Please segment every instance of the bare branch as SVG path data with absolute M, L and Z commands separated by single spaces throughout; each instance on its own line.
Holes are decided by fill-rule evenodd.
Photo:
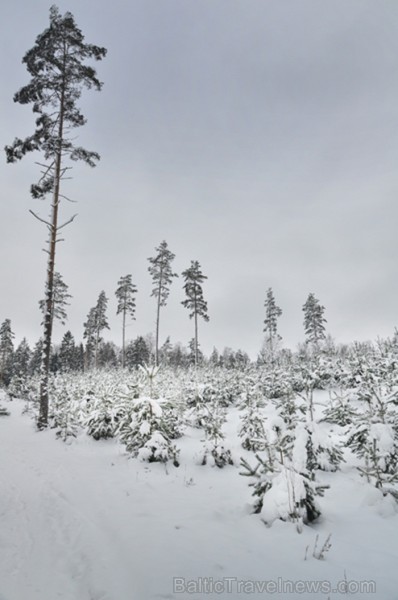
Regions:
M 77 203 L 77 201 L 69 198 L 69 197 L 66 196 L 62 194 L 59 194 L 62 199 L 63 197 L 63 199 L 68 201 L 69 202 L 73 203 Z
M 51 229 L 52 227 L 51 223 L 50 223 L 37 215 L 35 212 L 30 209 L 29 208 L 29 212 L 38 220 L 45 224 Z
M 57 227 L 57 231 L 58 231 L 66 226 L 72 222 L 77 216 L 77 214 L 75 214 L 67 221 L 61 225 Z

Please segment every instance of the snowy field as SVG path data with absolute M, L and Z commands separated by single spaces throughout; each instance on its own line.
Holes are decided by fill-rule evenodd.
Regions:
M 235 464 L 222 468 L 198 464 L 204 431 L 190 427 L 176 443 L 180 451 L 178 469 L 171 464 L 149 463 L 128 457 L 124 447 L 115 439 L 96 441 L 83 432 L 65 443 L 55 438 L 54 430 L 37 433 L 32 418 L 22 413 L 24 402 L 17 400 L 9 402 L 4 395 L 2 403 L 12 414 L 0 418 L 0 600 L 128 600 L 244 598 L 346 598 L 396 600 L 398 596 L 398 507 L 390 495 L 385 497 L 362 477 L 352 464 L 345 463 L 338 472 L 319 472 L 319 481 L 332 484 L 319 501 L 323 515 L 299 534 L 294 523 L 277 520 L 270 526 L 265 525 L 258 514 L 252 514 L 253 500 L 247 478 L 240 476 L 239 457 L 249 455 L 242 448 L 236 434 L 239 422 L 239 411 L 232 405 L 224 429 Z M 313 556 L 317 536 L 318 551 L 330 533 L 331 546 L 321 561 Z

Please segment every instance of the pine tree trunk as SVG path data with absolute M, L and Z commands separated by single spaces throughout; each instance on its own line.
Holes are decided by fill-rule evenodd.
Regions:
M 123 312 L 122 334 L 122 368 L 126 367 L 125 366 L 125 337 L 126 317 L 126 309 L 124 309 Z
M 195 368 L 197 368 L 198 364 L 198 326 L 197 313 L 197 309 L 196 296 L 195 298 L 194 316 L 195 322 Z
M 99 329 L 97 328 L 95 340 L 95 344 L 94 361 L 94 365 L 95 371 L 97 368 L 98 360 L 98 356 L 99 338 Z
M 44 322 L 43 345 L 40 373 L 40 403 L 38 423 L 38 428 L 42 429 L 48 426 L 48 411 L 49 405 L 48 386 L 51 353 L 52 331 L 52 322 L 54 285 L 55 260 L 58 226 L 58 215 L 60 191 L 63 131 L 64 117 L 65 79 L 61 91 L 59 118 L 58 141 L 59 146 L 57 152 L 55 161 L 54 182 L 51 223 L 49 244 L 46 289 L 46 296 Z
M 159 286 L 158 292 L 157 313 L 156 324 L 155 347 L 155 366 L 158 366 L 159 361 L 158 359 L 159 337 L 159 326 L 160 314 L 161 296 L 162 282 L 163 274 L 162 269 L 160 273 Z

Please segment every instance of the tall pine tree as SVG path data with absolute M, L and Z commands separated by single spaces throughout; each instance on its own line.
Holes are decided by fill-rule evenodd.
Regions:
M 102 291 L 98 298 L 96 306 L 89 311 L 86 323 L 84 323 L 84 336 L 87 340 L 86 353 L 87 351 L 87 366 L 91 366 L 93 361 L 96 369 L 98 365 L 98 353 L 100 342 L 102 341 L 101 334 L 104 329 L 109 329 L 109 326 L 106 315 L 107 305 L 108 301 L 104 291 Z
M 266 348 L 271 356 L 271 360 L 273 360 L 277 342 L 281 339 L 277 330 L 277 320 L 282 314 L 281 308 L 277 306 L 275 300 L 272 288 L 268 288 L 265 302 L 266 316 L 264 323 L 264 332 L 266 336 Z
M 132 282 L 132 275 L 128 273 L 128 275 L 121 277 L 118 282 L 118 287 L 115 293 L 118 301 L 117 310 L 117 314 L 122 314 L 122 366 L 124 369 L 125 363 L 125 339 L 126 321 L 128 315 L 131 319 L 135 320 L 135 308 L 136 310 L 135 295 L 137 292 L 137 287 Z
M 48 422 L 48 384 L 51 350 L 56 246 L 60 238 L 60 230 L 73 220 L 74 216 L 60 225 L 58 215 L 61 198 L 65 197 L 61 192 L 61 181 L 69 167 L 64 163 L 68 159 L 75 161 L 80 160 L 93 167 L 99 158 L 98 154 L 75 145 L 72 130 L 85 124 L 85 118 L 76 105 L 83 88 L 101 90 L 102 84 L 96 76 L 95 70 L 86 64 L 87 59 L 101 60 L 106 54 L 105 48 L 85 43 L 83 34 L 77 26 L 71 13 L 60 15 L 56 6 L 50 8 L 50 25 L 37 38 L 34 47 L 26 53 L 23 60 L 31 77 L 31 81 L 15 94 L 14 101 L 23 104 L 33 104 L 33 112 L 37 115 L 35 132 L 24 140 L 16 138 L 12 145 L 6 147 L 7 162 L 13 163 L 33 151 L 39 151 L 43 154 L 42 175 L 37 184 L 31 185 L 31 193 L 34 198 L 43 198 L 47 193 L 52 195 L 50 215 L 47 220 L 34 214 L 39 220 L 45 223 L 49 231 L 47 273 L 45 291 L 45 311 L 41 370 L 39 428 L 47 427 Z
M 209 317 L 207 313 L 207 303 L 204 299 L 203 295 L 202 284 L 207 277 L 202 273 L 200 265 L 198 261 L 191 261 L 191 266 L 182 273 L 185 281 L 184 289 L 187 297 L 186 300 L 182 301 L 183 306 L 190 309 L 189 318 L 194 318 L 195 327 L 194 342 L 194 346 L 195 366 L 197 366 L 199 361 L 198 338 L 198 317 L 202 317 L 205 321 L 209 321 Z
M 67 331 L 64 335 L 60 346 L 59 353 L 59 368 L 61 372 L 66 373 L 77 369 L 77 351 L 74 337 L 70 331 Z
M 0 326 L 0 386 L 8 386 L 10 382 L 13 372 L 13 362 L 14 348 L 13 341 L 14 335 L 11 328 L 11 323 L 10 319 L 6 319 Z
M 175 256 L 168 248 L 167 241 L 162 241 L 159 247 L 155 249 L 156 256 L 148 259 L 150 263 L 148 269 L 152 277 L 153 285 L 151 296 L 155 297 L 157 305 L 156 314 L 155 352 L 155 364 L 158 365 L 159 361 L 159 332 L 160 308 L 166 306 L 170 290 L 170 286 L 173 278 L 179 276 L 171 270 L 171 264 Z
M 303 307 L 304 317 L 304 326 L 306 337 L 306 342 L 312 345 L 315 351 L 318 351 L 320 342 L 326 338 L 325 327 L 326 320 L 323 315 L 324 315 L 325 307 L 320 304 L 319 300 L 315 297 L 313 293 L 310 293 Z

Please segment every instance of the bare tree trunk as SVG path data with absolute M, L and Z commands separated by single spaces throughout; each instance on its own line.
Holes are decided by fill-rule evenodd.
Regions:
M 65 82 L 61 91 L 59 118 L 58 139 L 59 147 L 57 151 L 54 168 L 54 183 L 49 243 L 46 289 L 42 358 L 41 362 L 40 377 L 40 402 L 38 422 L 37 424 L 39 429 L 45 428 L 48 424 L 48 410 L 49 406 L 48 385 L 50 365 L 53 322 L 52 316 L 53 310 L 55 259 L 58 228 L 58 215 L 60 192 L 63 130 L 64 114 Z
M 161 269 L 160 275 L 158 292 L 157 313 L 156 324 L 155 347 L 155 366 L 158 366 L 159 362 L 159 356 L 158 358 L 159 353 L 158 348 L 159 350 L 159 325 L 160 317 L 161 295 L 162 283 L 163 273 Z
M 125 366 L 125 338 L 126 318 L 126 309 L 124 309 L 123 312 L 122 334 L 122 368 L 126 367 Z
M 195 368 L 197 368 L 198 364 L 198 329 L 197 310 L 197 306 L 196 297 L 195 295 L 194 310 L 195 330 Z
M 195 367 L 199 366 L 198 365 L 198 329 L 197 314 L 195 311 Z
M 46 295 L 44 322 L 43 345 L 41 365 L 40 396 L 40 405 L 38 423 L 40 429 L 46 427 L 48 423 L 48 406 L 49 402 L 48 395 L 48 384 L 50 364 L 53 321 L 52 317 L 53 307 L 54 278 L 56 245 L 57 239 L 57 231 L 59 200 L 60 179 L 61 169 L 61 152 L 59 151 L 56 158 L 54 181 L 54 186 L 49 246 L 49 255 L 47 268 Z
M 155 346 L 155 365 L 158 366 L 159 360 L 158 356 L 159 336 L 159 329 L 160 309 L 160 298 L 158 299 L 157 312 L 156 325 Z
M 99 338 L 99 331 L 97 328 L 95 340 L 95 344 L 94 363 L 94 368 L 97 369 L 98 360 L 98 356 Z

